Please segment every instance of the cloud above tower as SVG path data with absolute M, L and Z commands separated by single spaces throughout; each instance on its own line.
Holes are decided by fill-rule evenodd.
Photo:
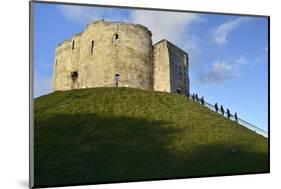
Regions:
M 83 24 L 87 24 L 92 21 L 97 20 L 104 19 L 108 21 L 121 21 L 128 22 L 129 18 L 128 14 L 129 10 L 125 9 L 108 8 L 98 7 L 93 7 L 77 6 L 67 5 L 63 5 L 58 7 L 59 9 L 66 18 L 72 21 Z
M 227 43 L 229 36 L 233 31 L 241 25 L 249 21 L 249 18 L 242 17 L 238 17 L 238 18 L 226 21 L 217 26 L 214 30 L 212 34 L 214 42 L 219 45 L 223 45 Z
M 107 21 L 118 21 L 129 22 L 143 25 L 147 27 L 153 34 L 152 39 L 154 43 L 155 43 L 163 39 L 166 39 L 188 50 L 194 49 L 197 47 L 195 41 L 193 37 L 189 32 L 189 28 L 192 23 L 197 22 L 202 20 L 200 14 L 181 12 L 156 11 L 152 10 L 134 10 L 121 8 L 115 9 L 117 8 L 91 7 L 65 5 L 59 7 L 59 9 L 65 17 L 71 21 L 82 24 L 86 24 L 94 20 L 104 19 Z
M 159 41 L 163 39 L 167 39 L 172 42 L 177 44 L 181 43 L 182 39 L 187 37 L 184 36 L 187 31 L 188 33 L 188 28 L 191 23 L 192 25 L 192 23 L 200 20 L 200 16 L 197 14 L 190 13 L 172 12 L 161 11 L 145 10 L 136 10 L 132 12 L 131 17 L 132 22 L 137 23 L 139 23 L 146 26 L 147 27 L 151 30 L 153 34 L 152 38 L 154 43 Z

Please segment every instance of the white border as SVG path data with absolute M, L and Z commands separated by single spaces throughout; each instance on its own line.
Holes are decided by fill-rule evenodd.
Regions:
M 1 24 L 0 62 L 1 70 L 0 115 L 1 119 L 0 134 L 0 188 L 28 188 L 28 129 L 29 113 L 28 109 L 29 105 L 28 72 L 29 68 L 28 55 L 28 44 L 29 28 L 28 17 L 29 13 L 27 0 L 16 0 L 12 1 L 2 1 L 0 14 Z M 281 105 L 280 102 L 280 74 L 281 68 L 280 59 L 281 13 L 278 1 L 270 0 L 261 0 L 257 1 L 243 0 L 193 0 L 185 1 L 181 0 L 163 1 L 140 0 L 138 2 L 130 0 L 65 0 L 68 2 L 127 6 L 157 8 L 192 10 L 202 11 L 221 12 L 254 14 L 271 15 L 271 105 L 271 174 L 218 177 L 159 181 L 98 185 L 81 186 L 67 188 L 94 188 L 101 189 L 134 188 L 138 189 L 145 188 L 200 188 L 233 189 L 250 187 L 256 189 L 263 188 L 276 188 L 280 187 L 281 160 L 280 145 L 280 133 L 281 127 L 279 115 Z

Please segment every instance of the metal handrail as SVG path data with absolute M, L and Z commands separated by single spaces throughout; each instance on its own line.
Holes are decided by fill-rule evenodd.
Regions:
M 235 115 L 234 117 L 231 113 L 229 119 L 233 121 L 235 121 L 239 124 L 259 134 L 267 138 L 268 138 L 268 132 L 265 131 L 244 120 L 240 118 L 235 119 Z M 195 102 L 197 102 L 215 112 L 219 113 L 221 113 L 221 111 L 222 110 L 218 109 L 218 112 L 216 111 L 215 106 L 209 103 L 204 100 L 204 104 L 200 103 L 200 101 L 201 103 L 200 98 L 198 102 L 196 99 L 194 101 L 190 95 L 189 94 L 189 98 Z M 219 114 L 225 117 L 227 117 L 227 113 L 223 114 L 225 115 Z

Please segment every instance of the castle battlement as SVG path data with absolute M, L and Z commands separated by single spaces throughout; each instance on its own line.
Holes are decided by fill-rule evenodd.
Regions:
M 166 40 L 162 40 L 153 46 L 151 38 L 152 34 L 148 28 L 139 24 L 135 24 L 122 22 L 107 22 L 103 20 L 99 20 L 89 23 L 83 32 L 74 34 L 70 40 L 65 40 L 56 47 L 55 57 L 53 83 L 53 91 L 62 90 L 67 90 L 80 88 L 103 87 L 112 87 L 116 85 L 114 78 L 118 75 L 118 84 L 119 86 L 171 92 L 177 92 L 185 94 L 189 92 L 188 65 L 188 54 L 173 44 Z

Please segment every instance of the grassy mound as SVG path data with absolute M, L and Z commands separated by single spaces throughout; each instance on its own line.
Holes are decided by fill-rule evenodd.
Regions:
M 176 178 L 204 176 L 268 172 L 268 140 L 261 136 L 235 123 L 180 95 L 126 88 L 94 88 L 52 93 L 35 99 L 34 106 L 35 121 L 34 134 L 35 150 L 34 154 L 35 162 L 35 186 L 52 186 L 125 181 Z M 239 150 L 234 154 L 229 150 L 232 146 Z

